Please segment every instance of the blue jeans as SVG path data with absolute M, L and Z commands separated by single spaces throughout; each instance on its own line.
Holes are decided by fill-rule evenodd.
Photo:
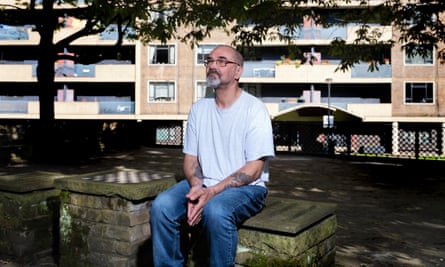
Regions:
M 201 222 L 198 226 L 204 237 L 200 242 L 209 242 L 202 246 L 209 249 L 209 266 L 215 267 L 222 266 L 234 266 L 238 239 L 238 227 L 247 219 L 259 212 L 264 206 L 264 202 L 268 192 L 266 188 L 259 186 L 248 185 L 240 187 L 227 189 L 213 197 L 205 206 L 203 210 Z M 167 190 L 159 194 L 152 203 L 150 214 L 151 231 L 153 251 L 154 267 L 174 266 L 183 267 L 187 260 L 187 254 L 182 252 L 181 242 L 182 230 L 187 229 L 187 202 L 185 195 L 189 192 L 190 188 L 187 180 L 182 180 Z

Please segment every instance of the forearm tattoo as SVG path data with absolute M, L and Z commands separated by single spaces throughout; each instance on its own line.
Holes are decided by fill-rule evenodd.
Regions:
M 195 163 L 195 165 L 194 163 L 192 167 L 194 170 L 194 176 L 195 176 L 201 180 L 205 179 L 204 178 L 202 171 L 202 169 L 199 163 Z
M 242 172 L 236 172 L 231 175 L 231 177 L 233 177 L 232 181 L 225 186 L 225 188 L 236 187 L 237 187 L 251 183 L 252 177 Z

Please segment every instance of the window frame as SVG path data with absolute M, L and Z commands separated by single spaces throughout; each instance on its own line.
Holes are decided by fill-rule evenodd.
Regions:
M 147 48 L 148 50 L 148 65 L 176 65 L 177 59 L 177 51 L 176 44 L 149 44 Z M 155 62 L 154 58 L 157 54 L 158 50 L 161 47 L 165 47 L 167 51 L 167 58 L 168 62 L 167 63 L 159 62 Z M 171 55 L 171 53 L 172 52 L 175 54 Z
M 434 82 L 432 81 L 405 81 L 404 84 L 403 88 L 404 102 L 405 105 L 434 105 L 436 102 L 436 87 Z M 408 97 L 407 91 L 408 89 L 407 85 L 411 84 L 416 84 L 420 85 L 422 84 L 426 84 L 427 86 L 426 90 L 428 90 L 428 85 L 430 85 L 431 91 L 431 97 L 426 96 L 425 98 L 431 98 L 431 102 L 414 102 L 414 100 L 410 100 L 412 101 L 410 102 L 407 101 Z M 415 98 L 412 95 L 411 98 Z M 428 94 L 428 92 L 425 93 Z M 411 88 L 414 89 L 416 88 Z
M 406 48 L 403 49 L 403 62 L 405 66 L 433 66 L 435 63 L 435 55 L 434 57 L 435 52 L 435 48 L 433 46 L 431 49 L 431 57 L 427 59 L 418 55 L 417 55 L 414 57 L 409 57 L 406 52 Z M 410 59 L 411 61 L 415 61 L 413 63 L 409 62 L 406 61 Z M 419 62 L 423 60 L 423 64 L 422 62 Z
M 198 44 L 195 50 L 195 65 L 204 65 L 204 60 L 207 59 L 208 56 L 210 52 L 216 47 L 221 44 L 210 43 L 207 43 L 203 44 Z M 209 53 L 205 53 L 201 52 L 200 54 L 200 48 L 206 46 L 210 47 L 210 50 L 208 50 Z M 199 56 L 202 55 L 201 57 Z
M 175 103 L 177 98 L 177 88 L 176 81 L 172 80 L 151 80 L 147 82 L 147 103 Z M 167 86 L 167 96 L 162 96 L 156 97 L 156 94 L 154 94 L 153 98 L 151 92 L 152 85 L 158 84 L 163 84 L 164 82 Z M 169 96 L 169 87 L 170 83 L 173 87 L 173 96 Z M 156 93 L 156 87 L 152 87 L 155 91 L 153 92 Z M 167 99 L 162 99 L 156 100 L 156 98 L 165 98 Z
M 207 86 L 207 82 L 204 80 L 197 80 L 195 84 L 194 96 L 194 100 L 195 102 L 201 99 L 207 98 L 209 95 L 209 91 L 210 93 L 211 88 Z M 200 90 L 205 90 L 203 95 L 201 97 L 199 91 Z M 202 84 L 202 88 L 201 86 Z

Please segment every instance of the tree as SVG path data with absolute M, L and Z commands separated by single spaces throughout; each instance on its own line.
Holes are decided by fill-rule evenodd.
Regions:
M 360 1 L 348 0 L 295 0 L 291 1 L 244 1 L 244 12 L 238 12 L 237 19 L 243 19 L 249 23 L 236 25 L 230 30 L 235 34 L 237 43 L 247 46 L 255 42 L 260 42 L 267 38 L 275 38 L 292 43 L 292 34 L 302 26 L 303 17 L 309 17 L 318 24 L 324 27 L 354 23 L 361 25 L 356 33 L 357 37 L 353 43 L 348 43 L 344 40 L 334 37 L 332 41 L 329 53 L 342 59 L 338 69 L 345 70 L 362 61 L 371 62 L 370 67 L 371 71 L 377 68 L 379 64 L 377 60 L 383 51 L 398 43 L 402 44 L 402 48 L 407 50 L 408 55 L 415 55 L 426 56 L 431 52 L 431 48 L 436 48 L 437 55 L 443 64 L 445 57 L 445 29 L 444 25 L 445 11 L 445 1 L 437 0 L 364 0 Z M 394 30 L 399 32 L 398 36 L 387 40 L 381 39 L 382 32 L 371 25 L 392 26 Z M 281 31 L 276 30 L 281 27 Z
M 195 17 L 190 18 L 190 13 L 198 18 L 205 13 L 204 9 L 197 7 L 196 11 L 190 12 L 194 5 L 189 6 L 185 1 L 164 1 L 112 0 L 31 0 L 22 2 L 10 0 L 9 3 L 0 4 L 0 24 L 15 25 L 21 26 L 26 25 L 31 25 L 34 31 L 38 32 L 40 36 L 37 57 L 38 62 L 37 73 L 40 109 L 40 118 L 34 145 L 36 159 L 44 160 L 51 155 L 53 145 L 58 146 L 53 142 L 55 133 L 54 102 L 53 98 L 55 93 L 54 68 L 55 61 L 61 59 L 69 59 L 76 63 L 87 64 L 98 62 L 100 58 L 100 53 L 95 55 L 85 54 L 70 55 L 62 52 L 70 47 L 71 43 L 81 37 L 98 34 L 104 31 L 111 25 L 116 25 L 118 36 L 115 45 L 116 52 L 118 52 L 124 38 L 139 38 L 145 42 L 155 39 L 165 42 L 170 39 L 174 38 L 175 29 L 182 24 L 190 25 Z M 61 40 L 54 43 L 54 32 L 63 26 L 65 17 L 73 17 L 85 21 L 83 29 Z M 197 31 L 190 32 L 184 39 L 199 38 L 208 34 L 206 28 L 211 29 L 213 25 L 217 26 L 225 24 L 207 18 L 202 22 L 203 27 Z M 178 17 L 179 13 L 185 17 Z
M 117 52 L 124 37 L 138 39 L 144 42 L 155 40 L 165 42 L 172 39 L 176 39 L 193 44 L 211 35 L 212 31 L 218 28 L 223 29 L 234 36 L 234 44 L 244 48 L 271 38 L 279 39 L 292 45 L 292 33 L 302 26 L 303 18 L 310 17 L 318 24 L 324 26 L 341 25 L 352 22 L 358 23 L 362 25 L 357 33 L 357 38 L 351 45 L 338 38 L 333 38 L 330 53 L 343 59 L 338 69 L 346 69 L 361 61 L 373 62 L 370 69 L 378 68 L 378 62 L 374 60 L 381 55 L 381 51 L 399 42 L 403 43 L 409 53 L 425 55 L 431 47 L 441 47 L 445 38 L 445 31 L 441 18 L 445 8 L 445 1 L 437 0 L 364 0 L 360 1 L 348 0 L 215 0 L 210 1 L 200 0 L 175 1 L 137 0 L 26 0 L 14 2 L 7 0 L 12 3 L 0 4 L 0 24 L 15 25 L 31 25 L 40 35 L 38 66 L 37 74 L 39 87 L 40 115 L 40 129 L 38 139 L 41 146 L 48 147 L 54 139 L 49 134 L 54 124 L 54 111 L 53 96 L 55 91 L 54 74 L 54 62 L 59 59 L 70 59 L 76 63 L 89 64 L 100 60 L 99 55 L 68 55 L 63 53 L 64 49 L 69 48 L 72 42 L 81 37 L 100 33 L 106 30 L 108 26 L 115 25 L 118 33 L 115 48 Z M 54 32 L 64 24 L 63 17 L 73 17 L 85 21 L 84 28 L 56 43 L 53 42 Z M 392 25 L 401 32 L 398 40 L 380 40 L 381 33 L 369 27 L 374 23 L 385 25 Z M 358 4 L 359 8 L 349 9 L 350 4 Z M 443 58 L 443 48 L 438 54 Z

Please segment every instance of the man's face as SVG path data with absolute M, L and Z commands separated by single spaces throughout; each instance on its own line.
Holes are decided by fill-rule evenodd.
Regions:
M 206 66 L 207 78 L 207 82 L 208 86 L 216 89 L 226 87 L 232 83 L 237 81 L 241 74 L 241 68 L 238 62 L 234 59 L 233 52 L 228 48 L 220 47 L 213 50 L 207 59 Z

